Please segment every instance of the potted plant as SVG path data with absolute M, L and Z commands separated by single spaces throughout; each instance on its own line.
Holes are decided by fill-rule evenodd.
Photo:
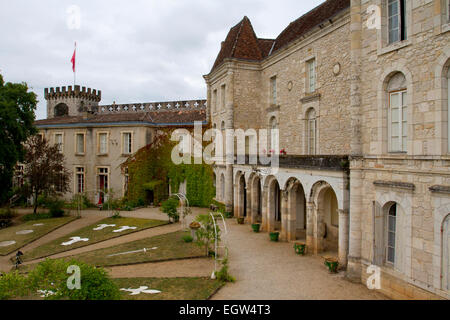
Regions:
M 279 238 L 279 232 L 271 232 L 269 233 L 270 239 L 270 240 L 274 242 L 278 242 Z
M 242 225 L 242 223 L 243 225 L 245 221 L 244 217 L 238 217 L 237 219 L 237 223 Z
M 337 271 L 339 263 L 337 259 L 338 258 L 332 257 L 324 257 L 325 260 L 324 263 L 328 268 L 330 273 L 337 273 Z
M 302 242 L 297 242 L 299 243 L 295 243 L 294 246 L 295 252 L 300 255 L 305 255 L 306 253 L 306 244 Z
M 195 242 L 197 239 L 196 232 L 201 226 L 199 222 L 195 221 L 193 222 L 189 225 L 189 227 L 191 230 L 191 236 Z
M 260 229 L 260 226 L 262 226 L 258 223 L 254 224 L 252 224 L 252 228 L 255 233 L 259 233 Z

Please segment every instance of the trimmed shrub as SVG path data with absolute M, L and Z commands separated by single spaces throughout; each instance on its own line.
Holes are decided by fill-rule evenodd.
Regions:
M 189 235 L 186 235 L 182 237 L 183 241 L 186 243 L 192 243 L 193 241 L 193 237 Z
M 167 214 L 170 220 L 174 222 L 178 222 L 179 220 L 179 214 L 177 210 L 179 203 L 179 199 L 174 197 L 172 197 L 162 203 L 161 207 L 161 211 Z
M 41 290 L 55 293 L 52 295 L 48 295 L 45 299 L 52 300 L 68 299 L 71 300 L 120 300 L 121 294 L 118 287 L 109 277 L 106 271 L 102 268 L 98 268 L 76 260 L 66 261 L 61 259 L 55 260 L 47 259 L 43 262 L 39 263 L 37 267 L 29 273 L 27 280 L 29 288 L 34 292 Z M 70 290 L 67 285 L 67 281 L 70 276 L 67 272 L 68 267 L 73 265 L 80 267 L 81 283 L 81 289 Z

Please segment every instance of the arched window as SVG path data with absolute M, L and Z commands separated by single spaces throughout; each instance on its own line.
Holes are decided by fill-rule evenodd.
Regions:
M 444 291 L 450 292 L 450 213 L 444 220 L 442 228 L 442 249 L 443 254 L 442 259 L 442 282 L 443 280 L 442 287 Z
M 447 153 L 450 153 L 450 67 L 448 68 L 447 77 L 447 143 L 448 147 L 447 148 Z
M 277 150 L 279 147 L 279 135 L 277 119 L 274 115 L 272 118 L 271 116 L 269 127 L 270 125 L 270 150 L 273 150 L 273 152 L 277 152 Z
M 396 248 L 396 243 L 397 211 L 397 204 L 395 203 L 390 206 L 388 211 L 386 225 L 386 230 L 387 234 L 386 239 L 386 260 L 388 263 L 395 264 Z
M 54 109 L 54 117 L 68 116 L 68 106 L 66 105 L 67 104 L 61 103 L 57 105 L 56 105 Z
M 388 83 L 387 89 L 388 95 L 388 126 L 389 148 L 389 152 L 407 152 L 408 129 L 407 114 L 408 116 L 407 100 L 406 77 L 400 72 L 399 72 L 392 76 Z
M 312 108 L 308 110 L 307 115 L 307 153 L 311 155 L 315 155 L 316 153 L 316 125 L 317 123 L 316 118 L 316 114 L 315 110 Z

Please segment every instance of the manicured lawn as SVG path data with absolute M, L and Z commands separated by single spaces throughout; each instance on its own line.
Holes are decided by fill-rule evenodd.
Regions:
M 23 223 L 19 225 L 0 230 L 0 242 L 11 241 L 15 241 L 16 243 L 12 245 L 4 247 L 0 247 L 0 255 L 4 256 L 9 254 L 31 242 L 68 223 L 76 219 L 76 217 L 72 216 L 67 216 L 69 217 L 53 218 L 30 221 Z M 27 232 L 29 229 L 34 231 L 31 233 L 19 234 L 24 231 Z M 38 226 L 35 224 L 44 224 Z
M 118 218 L 108 218 L 100 221 L 94 224 L 80 229 L 66 236 L 57 239 L 34 249 L 24 254 L 23 260 L 26 261 L 48 256 L 81 247 L 89 245 L 113 238 L 122 236 L 134 232 L 167 224 L 167 221 L 154 220 L 135 218 L 122 217 Z M 90 239 L 87 241 L 76 242 L 70 245 L 64 246 L 62 243 L 71 241 L 71 237 L 79 237 L 83 239 Z M 138 227 L 133 230 L 127 230 L 116 233 L 112 230 L 116 230 L 123 226 Z M 116 225 L 113 227 L 108 227 L 101 230 L 92 230 L 101 224 L 110 225 Z
M 147 286 L 149 290 L 156 290 L 161 291 L 161 293 L 153 294 L 142 293 L 137 295 L 130 295 L 131 292 L 123 291 L 122 299 L 125 300 L 206 300 L 217 290 L 223 286 L 221 282 L 216 280 L 212 280 L 205 278 L 124 278 L 120 279 L 113 279 L 120 288 L 127 288 L 136 289 L 142 286 Z
M 181 238 L 190 233 L 180 231 L 166 234 L 122 244 L 117 246 L 106 248 L 84 253 L 69 257 L 97 266 L 112 266 L 160 261 L 176 259 L 183 259 L 197 257 L 205 257 L 204 248 L 199 247 L 193 243 L 185 243 Z M 141 252 L 110 256 L 109 255 L 137 250 L 141 250 L 147 248 L 147 252 Z M 157 247 L 155 250 L 148 250 Z

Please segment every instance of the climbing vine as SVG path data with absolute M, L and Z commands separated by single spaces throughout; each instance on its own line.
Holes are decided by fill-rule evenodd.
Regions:
M 153 202 L 158 205 L 163 201 L 167 199 L 169 194 L 169 183 L 172 194 L 179 191 L 180 184 L 186 181 L 186 195 L 191 206 L 206 207 L 210 205 L 215 193 L 215 188 L 213 184 L 213 172 L 211 166 L 206 164 L 195 164 L 192 158 L 192 164 L 183 164 L 177 165 L 172 162 L 171 157 L 172 150 L 178 143 L 170 140 L 171 130 L 161 130 L 155 138 L 153 142 L 137 151 L 137 153 L 129 157 L 122 165 L 122 170 L 128 169 L 128 173 L 129 179 L 126 200 L 132 203 L 148 203 L 148 197 L 149 193 L 153 193 Z

